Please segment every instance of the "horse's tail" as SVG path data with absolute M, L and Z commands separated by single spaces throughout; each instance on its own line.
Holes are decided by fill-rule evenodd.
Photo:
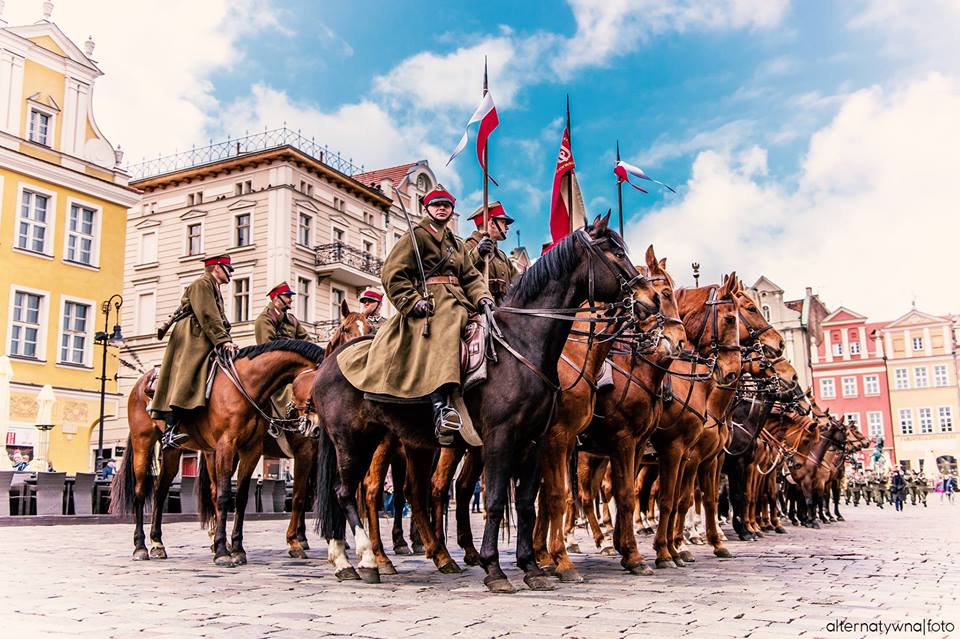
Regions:
M 213 501 L 211 486 L 212 482 L 210 473 L 207 467 L 205 456 L 201 453 L 198 460 L 198 474 L 195 489 L 198 507 L 198 516 L 200 523 L 201 529 L 205 529 L 216 520 L 216 510 Z
M 320 434 L 318 445 L 316 485 L 317 497 L 315 532 L 319 533 L 326 539 L 345 539 L 346 519 L 336 495 L 337 486 L 339 482 L 335 447 L 326 430 L 322 428 Z
M 129 434 L 121 460 L 118 472 L 113 479 L 111 489 L 111 496 L 109 510 L 110 514 L 129 514 L 133 512 L 136 494 L 136 482 L 134 458 L 135 456 L 132 444 L 132 438 Z M 145 486 L 145 500 L 150 500 L 154 488 L 153 465 L 152 458 L 148 463 L 144 480 Z

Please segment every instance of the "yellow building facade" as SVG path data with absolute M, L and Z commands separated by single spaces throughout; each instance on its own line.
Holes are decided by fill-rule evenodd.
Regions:
M 48 458 L 54 469 L 70 473 L 91 471 L 94 461 L 100 409 L 101 346 L 95 342 L 95 332 L 104 330 L 103 301 L 123 290 L 124 250 L 127 209 L 137 201 L 137 192 L 127 186 L 128 176 L 118 168 L 121 157 L 100 131 L 93 115 L 93 83 L 102 74 L 92 58 L 93 42 L 87 41 L 81 51 L 54 23 L 44 20 L 22 27 L 0 25 L 0 310 L 0 438 L 7 454 L 0 456 L 0 466 L 7 467 L 14 454 L 42 456 L 37 421 L 50 421 Z M 118 404 L 116 376 L 120 357 L 116 347 L 110 346 L 107 359 L 106 416 L 115 415 Z M 120 322 L 114 313 L 109 325 Z
M 914 309 L 881 329 L 887 360 L 887 369 L 896 458 L 902 463 L 908 462 L 911 469 L 919 470 L 921 459 L 927 479 L 935 479 L 937 472 L 936 458 L 946 456 L 960 459 L 960 429 L 957 424 L 960 394 L 957 377 L 957 362 L 952 319 L 928 314 Z

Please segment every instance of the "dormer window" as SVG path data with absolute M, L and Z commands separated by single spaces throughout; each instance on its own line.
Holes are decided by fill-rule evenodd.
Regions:
M 46 146 L 50 146 L 51 128 L 52 116 L 39 110 L 34 108 L 30 112 L 28 139 L 32 142 Z

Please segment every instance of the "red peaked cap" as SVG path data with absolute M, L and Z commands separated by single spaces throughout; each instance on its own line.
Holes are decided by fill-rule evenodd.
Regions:
M 359 298 L 361 302 L 366 300 L 375 301 L 378 303 L 382 303 L 383 295 L 377 291 L 373 289 L 366 289 Z
M 268 297 L 272 300 L 281 295 L 286 295 L 290 296 L 295 295 L 294 291 L 290 289 L 289 285 L 285 282 L 282 282 L 276 286 L 268 292 Z
M 205 258 L 203 262 L 205 266 L 224 265 L 230 272 L 234 271 L 234 267 L 232 265 L 231 256 L 224 254 L 223 255 L 215 256 L 209 258 Z
M 435 188 L 423 196 L 422 200 L 424 207 L 432 203 L 443 202 L 449 202 L 453 207 L 455 204 L 456 198 L 449 192 L 440 183 Z
M 498 200 L 488 205 L 489 211 L 489 219 L 493 219 L 499 217 L 503 219 L 508 225 L 514 222 L 514 219 L 506 213 L 503 206 Z M 481 228 L 483 225 L 483 220 L 484 216 L 483 211 L 483 206 L 481 206 L 472 214 L 470 218 L 476 224 L 477 228 Z

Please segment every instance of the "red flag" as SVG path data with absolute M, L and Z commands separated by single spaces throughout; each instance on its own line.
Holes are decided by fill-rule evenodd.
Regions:
M 570 146 L 569 131 L 565 128 L 563 134 L 557 161 L 553 186 L 551 205 L 550 227 L 552 242 L 544 251 L 545 252 L 563 238 L 572 233 L 570 212 L 572 209 L 574 228 L 583 222 L 585 209 L 577 180 L 574 172 L 575 163 Z M 572 180 L 573 203 L 567 202 L 567 190 L 566 186 L 568 180 Z
M 486 146 L 489 136 L 499 123 L 497 111 L 490 92 L 485 92 L 481 102 L 467 123 L 465 130 L 455 149 L 446 163 L 448 165 L 462 152 L 468 142 L 469 127 L 476 122 L 480 122 L 477 138 L 477 150 L 478 160 L 482 168 L 486 171 L 483 152 Z

